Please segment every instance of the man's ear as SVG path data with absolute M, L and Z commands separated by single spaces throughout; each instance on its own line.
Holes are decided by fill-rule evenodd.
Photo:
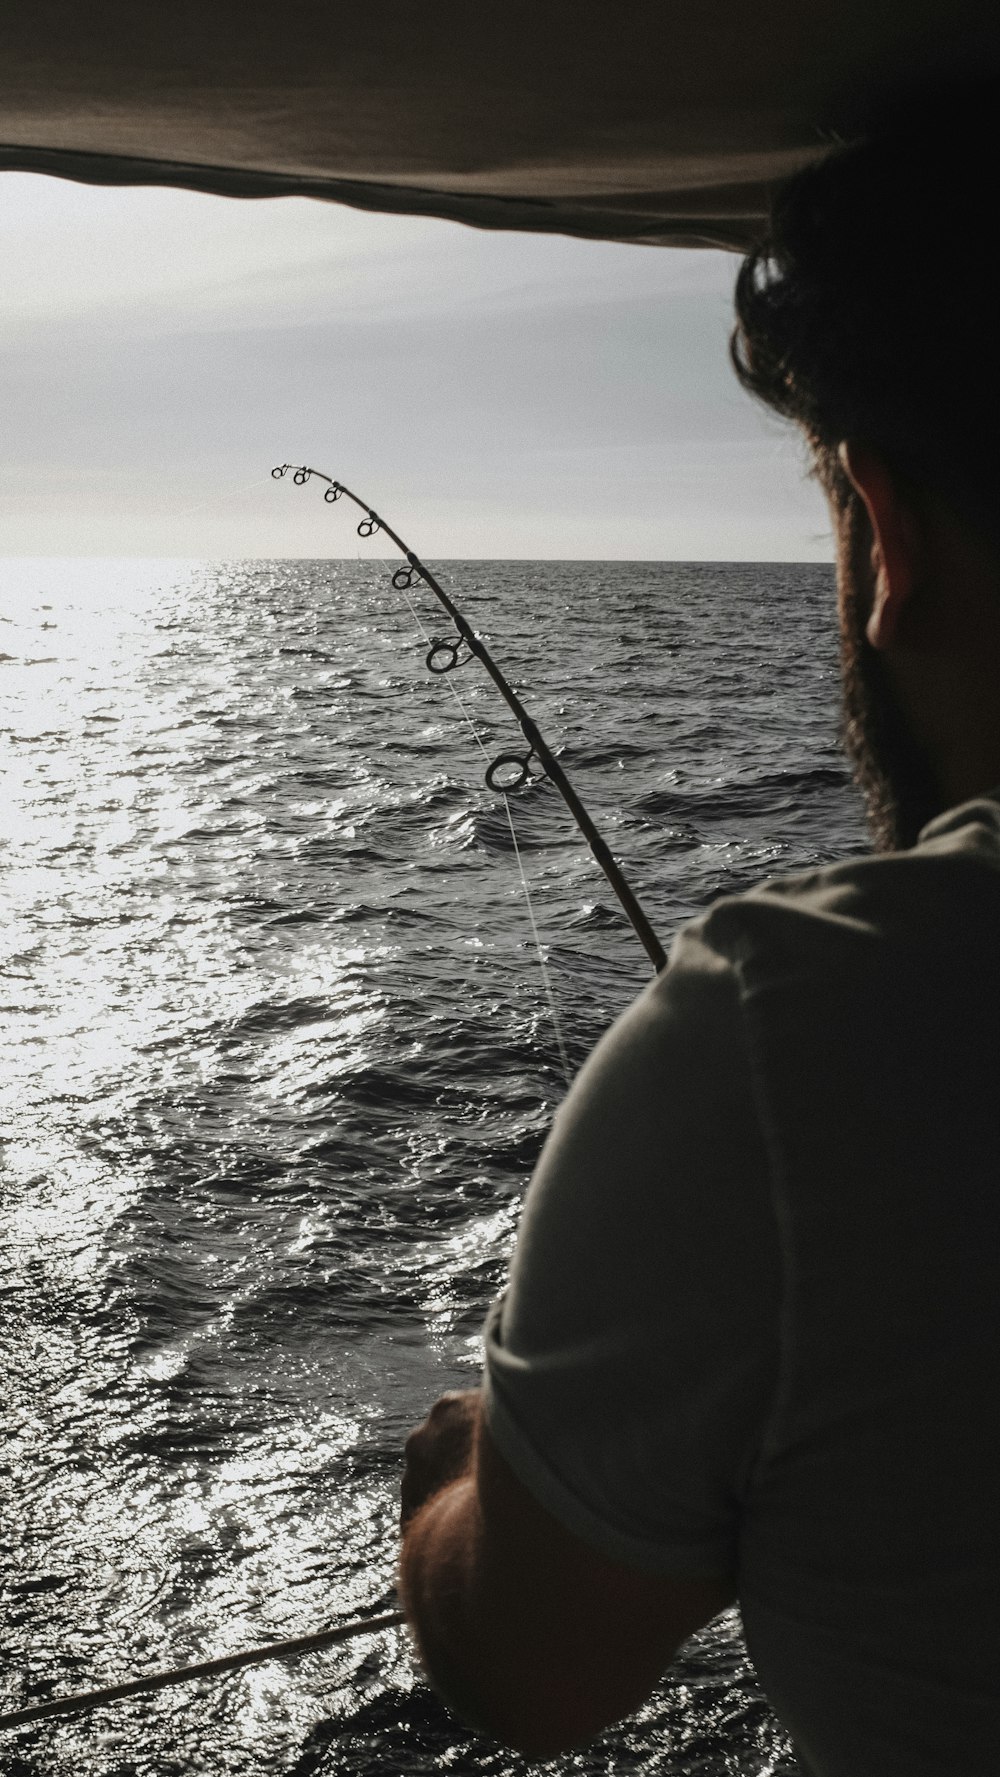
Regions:
M 867 639 L 876 649 L 891 647 L 897 636 L 900 620 L 915 588 L 920 547 L 918 520 L 911 504 L 894 473 L 877 450 L 858 440 L 845 440 L 838 448 L 838 458 L 847 476 L 866 507 L 874 539 L 873 566 L 875 576 L 872 607 L 866 626 Z

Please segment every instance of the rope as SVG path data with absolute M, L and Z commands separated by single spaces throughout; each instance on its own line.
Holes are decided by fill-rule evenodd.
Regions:
M 362 1620 L 352 1621 L 334 1628 L 182 1667 L 169 1669 L 111 1686 L 46 1701 L 0 1716 L 0 1729 L 11 1728 L 49 1716 L 84 1714 L 121 1699 L 174 1686 L 197 1679 L 279 1659 L 293 1658 L 344 1641 L 403 1625 L 406 1620 L 403 1613 L 397 1612 Z

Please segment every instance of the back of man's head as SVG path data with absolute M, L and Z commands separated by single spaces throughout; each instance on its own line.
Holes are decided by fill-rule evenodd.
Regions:
M 943 495 L 969 522 L 1000 544 L 1000 255 L 994 238 L 1000 209 L 997 186 L 1000 81 L 909 102 L 860 142 L 840 149 L 789 182 L 775 196 L 770 235 L 745 261 L 738 278 L 733 358 L 742 383 L 774 409 L 801 424 L 810 443 L 819 479 L 840 505 L 850 496 L 836 452 L 843 439 L 862 439 L 879 449 L 898 474 Z

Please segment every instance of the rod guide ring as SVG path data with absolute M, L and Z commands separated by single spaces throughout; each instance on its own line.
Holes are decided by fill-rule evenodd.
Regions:
M 431 673 L 440 675 L 449 672 L 464 662 L 460 659 L 461 637 L 456 640 L 433 638 L 425 660 L 426 667 Z
M 485 772 L 485 782 L 490 789 L 505 795 L 520 788 L 532 779 L 531 763 L 537 757 L 532 750 L 524 754 L 516 751 L 505 751 L 495 757 Z M 501 778 L 500 774 L 510 767 L 517 767 L 517 774 L 512 777 Z

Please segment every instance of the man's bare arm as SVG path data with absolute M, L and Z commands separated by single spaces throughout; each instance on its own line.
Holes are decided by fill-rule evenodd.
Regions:
M 535 1757 L 547 1757 L 586 1740 L 645 1701 L 682 1641 L 735 1599 L 734 1585 L 724 1578 L 671 1579 L 651 1576 L 610 1561 L 567 1531 L 529 1494 L 500 1455 L 483 1421 L 479 1393 L 444 1397 L 407 1444 L 400 1589 L 428 1674 L 451 1706 L 474 1726 Z

